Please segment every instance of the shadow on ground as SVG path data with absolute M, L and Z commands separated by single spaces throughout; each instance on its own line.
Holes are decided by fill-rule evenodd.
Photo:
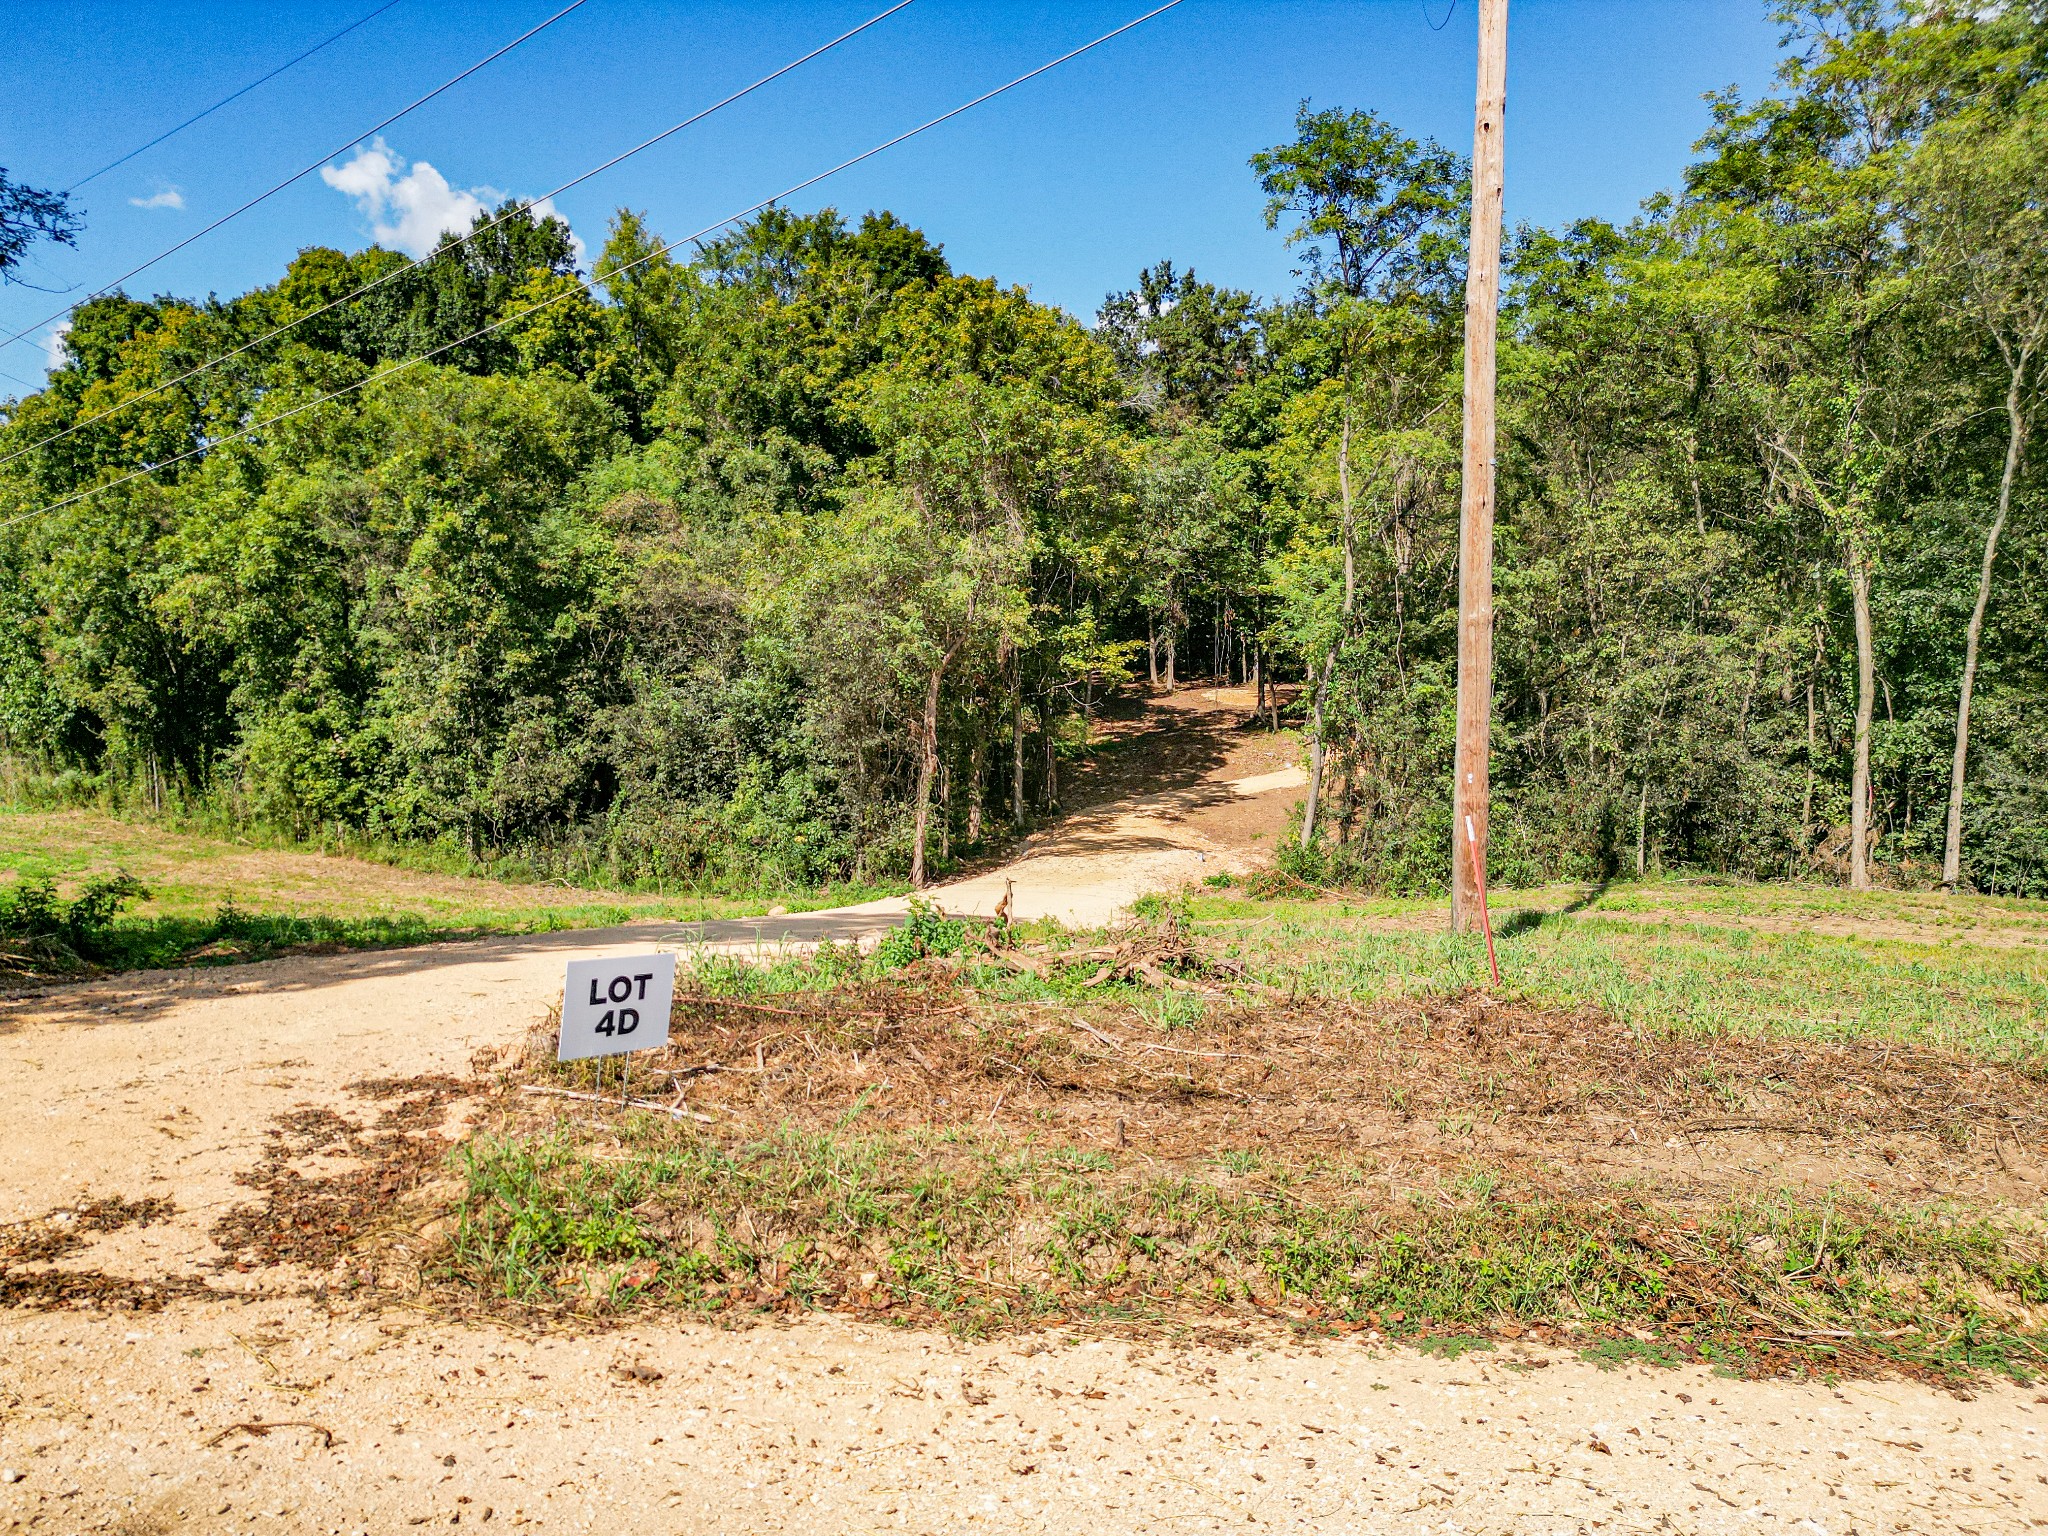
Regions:
M 726 950 L 858 941 L 883 934 L 903 919 L 889 913 L 810 914 L 691 922 L 656 920 L 598 929 L 569 930 L 322 956 L 293 955 L 228 967 L 130 972 L 91 981 L 53 984 L 0 997 L 0 1034 L 11 1032 L 29 1018 L 73 1026 L 136 1022 L 205 997 L 263 991 L 293 996 L 364 979 L 427 974 L 456 967 L 543 955 L 637 945 L 687 950 L 712 947 Z

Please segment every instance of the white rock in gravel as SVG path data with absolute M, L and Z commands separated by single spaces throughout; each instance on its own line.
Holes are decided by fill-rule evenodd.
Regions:
M 11 1469 L 0 1470 L 0 1483 L 14 1484 L 23 1480 L 25 1475 L 17 1469 Z

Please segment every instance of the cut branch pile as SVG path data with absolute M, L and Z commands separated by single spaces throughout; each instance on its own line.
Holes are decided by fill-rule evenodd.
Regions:
M 1095 966 L 1080 985 L 1089 990 L 1120 982 L 1219 996 L 1231 990 L 1266 996 L 1279 996 L 1278 990 L 1252 979 L 1243 962 L 1207 953 L 1190 939 L 1171 912 L 1158 927 L 1134 927 L 1121 931 L 1112 943 L 1078 950 L 1058 950 L 1044 945 L 1031 950 L 1004 946 L 1000 929 L 989 936 L 983 951 L 973 956 L 1048 980 L 1059 970 Z

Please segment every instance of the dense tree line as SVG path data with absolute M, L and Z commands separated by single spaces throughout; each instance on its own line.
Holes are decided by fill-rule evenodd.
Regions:
M 1302 107 L 1295 140 L 1253 157 L 1270 227 L 1300 256 L 1298 291 L 1266 301 L 1159 262 L 1088 324 L 949 265 L 940 247 L 891 216 L 769 211 L 679 260 L 639 216 L 621 211 L 584 285 L 565 227 L 507 206 L 418 264 L 386 251 L 305 250 L 276 284 L 227 300 L 100 298 L 76 312 L 62 365 L 0 425 L 0 724 L 16 783 L 135 806 L 201 805 L 280 828 L 517 851 L 546 870 L 749 884 L 931 875 L 1059 802 L 1061 769 L 1105 689 L 1226 674 L 1253 687 L 1267 721 L 1301 728 L 1312 784 L 1286 858 L 1299 873 L 1411 890 L 1441 885 L 1447 865 L 1466 166 L 1367 112 Z M 1630 223 L 1516 233 L 1504 315 L 1494 878 L 1594 877 L 1667 866 L 2048 891 L 2042 539 L 2031 444 L 2048 330 L 2048 18 L 2037 10 L 1813 0 L 1792 10 L 1780 89 L 1756 103 L 1725 96 L 1683 186 Z

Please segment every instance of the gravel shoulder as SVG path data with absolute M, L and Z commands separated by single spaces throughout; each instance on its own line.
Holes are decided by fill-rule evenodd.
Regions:
M 1280 1338 L 1219 1350 L 1063 1338 L 981 1345 L 826 1321 L 729 1333 L 679 1323 L 594 1336 L 537 1338 L 383 1312 L 325 1314 L 294 1302 L 184 1305 L 128 1326 L 73 1315 L 11 1316 L 0 1327 L 0 1468 L 0 1528 L 77 1531 L 389 1531 L 455 1524 L 556 1531 L 787 1532 L 1030 1530 L 1104 1533 L 1261 1528 L 1322 1531 L 2008 1532 L 2048 1520 L 2048 1412 L 2032 1393 L 2004 1386 L 1967 1401 L 1897 1383 L 1812 1387 L 1723 1381 L 1698 1370 L 1610 1370 L 1526 1350 L 1440 1361 L 1350 1341 L 1307 1349 Z

